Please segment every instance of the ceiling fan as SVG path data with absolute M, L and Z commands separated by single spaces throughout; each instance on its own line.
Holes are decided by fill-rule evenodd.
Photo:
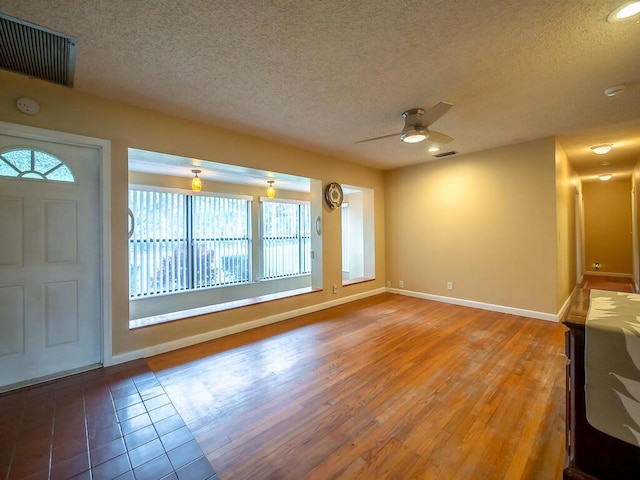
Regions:
M 399 135 L 401 140 L 407 143 L 417 143 L 428 139 L 431 143 L 444 144 L 451 142 L 453 138 L 445 134 L 430 130 L 428 127 L 436 121 L 448 111 L 453 105 L 445 102 L 440 102 L 427 110 L 420 108 L 414 108 L 403 112 L 402 116 L 406 122 L 401 132 L 357 141 L 354 143 L 363 143 L 386 138 L 394 137 Z

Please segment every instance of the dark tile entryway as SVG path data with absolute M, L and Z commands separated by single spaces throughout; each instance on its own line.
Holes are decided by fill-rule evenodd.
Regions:
M 160 384 L 143 359 L 109 368 L 103 368 L 0 395 L 0 479 L 41 480 L 77 479 L 96 480 L 114 479 L 123 480 L 218 480 L 215 472 Z

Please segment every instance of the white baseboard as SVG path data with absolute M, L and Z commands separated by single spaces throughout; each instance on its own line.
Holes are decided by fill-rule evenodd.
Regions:
M 346 297 L 342 297 L 335 300 L 297 309 L 235 325 L 172 341 L 128 352 L 121 354 L 113 355 L 110 365 L 114 365 L 171 351 L 225 336 L 271 324 L 299 316 L 311 313 L 383 293 L 388 290 L 384 288 L 377 289 Z
M 387 288 L 386 291 L 392 293 L 430 300 L 445 303 L 492 311 L 537 319 L 554 322 L 559 322 L 560 314 L 554 314 L 504 306 L 450 297 L 443 296 L 392 288 Z M 568 308 L 567 302 L 570 302 L 570 297 L 562 308 Z
M 579 287 L 576 285 L 571 293 L 564 303 L 557 315 L 558 320 L 556 321 L 562 321 L 566 313 L 570 307 L 570 306 L 575 294 Z

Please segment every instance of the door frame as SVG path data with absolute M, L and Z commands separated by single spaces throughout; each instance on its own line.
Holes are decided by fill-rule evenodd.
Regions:
M 631 201 L 632 221 L 632 250 L 633 272 L 633 288 L 637 294 L 640 284 L 640 263 L 638 248 L 638 228 L 636 188 L 635 177 L 632 175 Z
M 100 220 L 100 232 L 99 236 L 101 245 L 99 253 L 100 257 L 100 291 L 101 313 L 100 317 L 101 349 L 100 355 L 102 366 L 109 366 L 113 364 L 112 340 L 112 292 L 111 269 L 111 175 L 111 160 L 110 141 L 96 138 L 0 121 L 0 133 L 30 140 L 36 140 L 97 149 L 99 153 L 99 166 L 100 178 L 99 182 Z
M 576 187 L 574 200 L 575 216 L 576 244 L 576 284 L 582 284 L 584 278 L 585 268 L 584 264 L 585 264 L 584 246 L 585 242 L 584 223 L 584 208 L 583 197 L 581 189 Z

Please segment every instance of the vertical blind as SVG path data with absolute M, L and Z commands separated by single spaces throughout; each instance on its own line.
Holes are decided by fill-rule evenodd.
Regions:
M 135 297 L 186 290 L 189 286 L 188 275 L 188 249 L 186 196 L 174 193 L 151 191 L 129 190 L 129 207 L 135 220 L 135 227 L 129 241 L 129 280 L 130 296 Z
M 262 202 L 262 249 L 263 279 L 270 279 L 310 273 L 310 205 L 304 203 Z
M 250 229 L 249 224 L 250 200 L 244 199 L 207 196 L 195 196 L 161 191 L 129 189 L 129 205 L 134 221 L 134 229 L 129 241 L 129 281 L 131 298 L 216 286 L 245 283 L 250 279 Z
M 194 284 L 196 288 L 249 282 L 249 275 L 250 240 L 248 226 L 248 215 L 249 201 L 240 199 L 198 196 L 193 198 L 193 222 Z

